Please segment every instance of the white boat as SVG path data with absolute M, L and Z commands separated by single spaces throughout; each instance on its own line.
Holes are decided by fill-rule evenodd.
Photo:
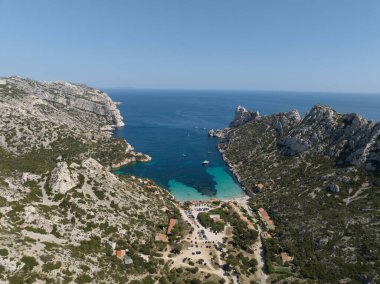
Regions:
M 202 165 L 208 165 L 210 162 L 208 160 L 204 160 L 202 163 Z

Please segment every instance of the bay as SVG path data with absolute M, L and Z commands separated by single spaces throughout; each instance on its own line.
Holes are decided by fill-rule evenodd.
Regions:
M 297 108 L 303 116 L 316 102 L 331 106 L 341 113 L 357 112 L 366 118 L 376 121 L 380 120 L 380 95 L 372 94 L 316 93 L 300 92 L 262 92 L 258 91 L 162 90 L 110 89 L 106 91 L 113 100 L 123 103 L 119 107 L 124 118 L 126 126 L 116 130 L 115 135 L 124 138 L 135 147 L 136 151 L 144 152 L 154 158 L 148 163 L 135 163 L 118 170 L 117 174 L 129 174 L 152 179 L 162 186 L 168 188 L 177 200 L 203 200 L 212 198 L 229 199 L 241 197 L 244 193 L 216 149 L 217 140 L 206 135 L 209 129 L 226 127 L 233 118 L 236 106 L 241 105 L 251 110 L 257 110 L 264 115 Z M 201 166 L 204 160 L 210 161 L 210 166 Z

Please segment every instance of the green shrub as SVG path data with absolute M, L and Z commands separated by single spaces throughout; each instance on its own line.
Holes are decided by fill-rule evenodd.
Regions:
M 0 256 L 7 256 L 9 253 L 7 249 L 5 247 L 4 249 L 0 249 Z
M 24 263 L 23 270 L 27 271 L 31 271 L 33 268 L 39 264 L 36 259 L 32 256 L 23 256 L 21 259 L 22 262 Z
M 61 268 L 62 264 L 59 260 L 58 262 L 48 262 L 44 264 L 43 263 L 42 270 L 42 271 L 47 272 L 54 270 L 59 269 Z

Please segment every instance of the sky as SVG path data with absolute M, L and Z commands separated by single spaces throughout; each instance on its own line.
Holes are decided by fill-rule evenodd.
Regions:
M 171 89 L 218 89 L 319 91 L 371 93 L 380 93 L 380 0 L 374 0 L 205 0 L 0 0 L 0 76 L 18 75 L 44 81 L 65 80 L 103 88 L 125 87 Z

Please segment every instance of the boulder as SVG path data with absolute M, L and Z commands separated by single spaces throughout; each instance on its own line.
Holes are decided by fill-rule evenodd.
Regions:
M 281 152 L 286 155 L 293 156 L 301 153 L 307 150 L 308 148 L 309 147 L 295 137 L 285 137 L 279 141 L 279 145 L 281 148 Z
M 339 185 L 333 183 L 328 185 L 327 184 L 326 190 L 333 193 L 338 193 L 340 190 Z
M 63 194 L 74 187 L 78 184 L 78 180 L 76 175 L 72 175 L 70 171 L 66 162 L 58 162 L 56 167 L 55 167 L 51 173 L 50 184 L 51 190 L 52 188 L 53 193 L 59 193 Z

